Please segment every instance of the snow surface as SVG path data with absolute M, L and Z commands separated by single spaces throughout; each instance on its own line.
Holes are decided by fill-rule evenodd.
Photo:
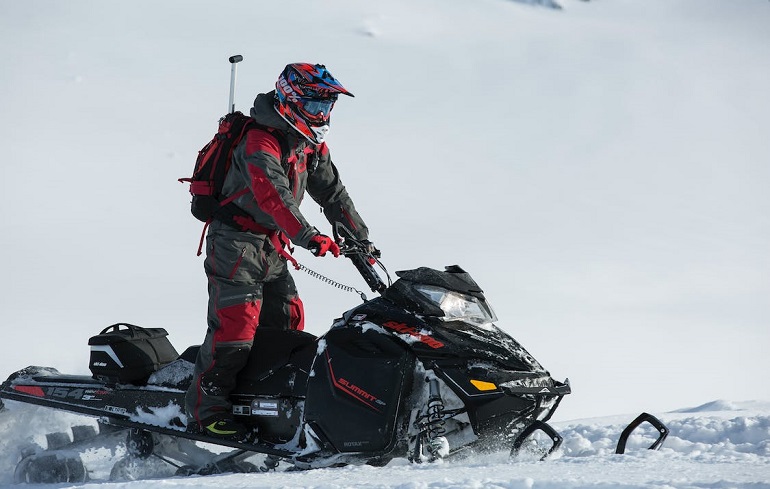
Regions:
M 460 264 L 484 289 L 506 329 L 558 379 L 569 377 L 574 391 L 561 405 L 553 421 L 647 411 L 657 414 L 719 400 L 770 399 L 770 300 L 770 144 L 766 141 L 770 119 L 770 3 L 764 0 L 560 0 L 561 11 L 502 0 L 281 1 L 261 4 L 245 1 L 0 0 L 0 207 L 2 377 L 30 364 L 51 366 L 68 373 L 87 373 L 87 337 L 118 321 L 167 329 L 178 351 L 203 340 L 206 294 L 201 260 L 194 255 L 201 227 L 189 214 L 187 190 L 175 180 L 189 175 L 198 149 L 211 137 L 227 102 L 230 54 L 242 54 L 235 105 L 245 111 L 258 91 L 267 91 L 286 62 L 323 62 L 357 96 L 336 105 L 329 142 L 336 163 L 390 270 Z M 619 458 L 603 453 L 511 468 L 488 460 L 427 467 L 354 468 L 305 474 L 277 474 L 271 485 L 341 488 L 344 484 L 397 487 L 707 487 L 764 487 L 768 480 L 761 430 L 734 447 L 713 437 L 733 435 L 739 427 L 705 420 L 696 430 L 705 448 Z M 308 312 L 307 330 L 318 335 L 359 299 L 297 272 L 296 279 Z M 297 250 L 300 262 L 341 282 L 364 288 L 352 266 Z M 302 210 L 316 226 L 329 230 L 309 198 Z M 252 485 L 252 478 L 218 478 L 216 484 Z M 714 411 L 668 414 L 710 420 Z
M 654 442 L 656 432 L 646 423 L 630 437 L 625 455 L 615 455 L 619 433 L 636 415 L 597 418 L 554 423 L 564 439 L 563 447 L 543 463 L 526 454 L 511 460 L 508 453 L 470 454 L 462 459 L 423 464 L 412 464 L 402 459 L 395 460 L 384 467 L 354 466 L 287 473 L 282 465 L 277 471 L 263 474 L 232 474 L 155 479 L 127 482 L 107 482 L 111 467 L 126 454 L 121 446 L 112 452 L 103 448 L 86 451 L 83 458 L 95 480 L 87 484 L 27 485 L 23 487 L 91 487 L 99 482 L 99 487 L 164 487 L 273 488 L 280 487 L 324 489 L 359 488 L 438 489 L 483 488 L 508 489 L 572 488 L 675 489 L 757 489 L 770 487 L 770 403 L 714 401 L 705 405 L 658 415 L 671 432 L 659 451 L 646 450 Z M 13 468 L 23 447 L 35 443 L 45 446 L 45 432 L 65 431 L 70 425 L 88 423 L 88 419 L 64 413 L 54 413 L 44 408 L 9 403 L 9 410 L 0 414 L 0 429 L 4 435 L 0 443 L 0 485 L 11 484 Z M 147 463 L 158 474 L 167 477 L 173 475 L 173 469 L 153 461 Z M 262 458 L 256 456 L 249 460 L 259 465 Z

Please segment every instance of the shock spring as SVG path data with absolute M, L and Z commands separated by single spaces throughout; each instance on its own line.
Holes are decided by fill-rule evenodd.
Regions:
M 438 378 L 428 379 L 429 385 L 429 396 L 427 408 L 427 421 L 426 432 L 428 441 L 432 441 L 445 433 L 444 404 L 440 394 L 440 390 Z

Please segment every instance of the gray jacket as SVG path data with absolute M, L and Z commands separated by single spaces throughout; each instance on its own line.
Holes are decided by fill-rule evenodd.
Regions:
M 259 227 L 283 232 L 294 244 L 307 248 L 310 239 L 319 232 L 305 218 L 299 210 L 305 191 L 321 206 L 326 217 L 330 223 L 341 222 L 352 231 L 358 239 L 368 239 L 368 229 L 356 210 L 331 159 L 326 143 L 314 146 L 289 125 L 275 110 L 273 104 L 274 92 L 257 95 L 250 114 L 258 123 L 281 132 L 288 143 L 288 155 L 283 153 L 277 138 L 272 133 L 259 129 L 250 130 L 234 151 L 231 165 L 223 185 L 223 195 L 236 196 L 234 203 L 247 212 Z

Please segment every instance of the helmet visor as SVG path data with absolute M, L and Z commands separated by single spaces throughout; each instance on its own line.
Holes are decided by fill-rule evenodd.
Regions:
M 335 100 L 329 99 L 302 98 L 302 109 L 311 115 L 316 116 L 322 114 L 325 116 L 329 115 L 334 104 Z

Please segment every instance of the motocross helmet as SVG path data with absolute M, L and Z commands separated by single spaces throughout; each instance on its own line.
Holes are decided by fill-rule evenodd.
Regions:
M 276 82 L 275 101 L 275 108 L 279 115 L 313 144 L 321 144 L 329 130 L 330 113 L 339 94 L 343 94 L 353 97 L 331 74 L 324 65 L 305 63 L 294 63 L 286 66 Z

